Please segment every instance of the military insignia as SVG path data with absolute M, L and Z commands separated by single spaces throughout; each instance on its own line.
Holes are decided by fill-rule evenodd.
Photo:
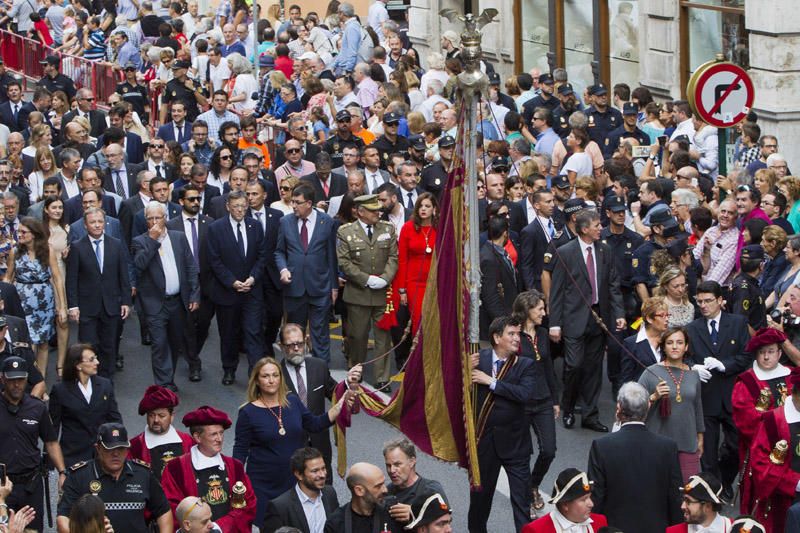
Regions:
M 338 143 L 334 143 L 333 148 L 334 148 L 334 152 L 339 152 L 340 148 L 340 145 Z
M 632 261 L 632 265 L 634 268 L 638 268 L 639 261 L 638 258 L 633 258 Z
M 111 436 L 114 437 L 119 437 L 119 431 L 118 429 L 114 429 L 113 431 L 112 429 Z
M 82 461 L 75 464 L 70 467 L 70 470 L 75 471 L 81 468 L 87 464 L 89 463 L 86 461 Z
M 89 488 L 90 492 L 95 493 L 99 493 L 102 488 L 101 482 L 98 480 L 91 480 L 89 484 Z
M 383 158 L 387 160 L 389 155 L 388 152 L 384 152 L 383 154 Z
M 742 306 L 745 311 L 749 310 L 750 304 L 749 300 L 745 299 L 742 303 Z
M 552 258 L 552 254 L 550 253 L 545 253 L 543 257 L 543 260 L 545 264 L 549 264 Z
M 208 483 L 207 481 L 208 490 L 205 497 L 206 501 L 209 505 L 217 505 L 226 503 L 228 500 L 228 495 L 225 491 L 220 476 L 214 474 L 210 476 Z
M 126 87 L 125 88 L 124 87 L 122 91 L 123 93 L 123 94 L 128 92 L 129 89 Z
M 129 461 L 149 469 L 151 465 L 149 463 L 137 458 L 130 458 Z
M 12 364 L 12 368 L 17 368 L 19 367 L 19 363 L 17 361 L 13 361 Z
M 735 341 L 733 338 L 731 341 L 732 346 L 734 343 L 735 345 Z
M 589 115 L 588 120 L 590 125 L 594 125 L 594 115 Z

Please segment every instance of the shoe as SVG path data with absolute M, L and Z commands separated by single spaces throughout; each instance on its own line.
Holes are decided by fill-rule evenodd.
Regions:
M 732 504 L 734 500 L 734 496 L 733 489 L 731 485 L 727 484 L 723 486 L 721 496 L 722 499 L 729 504 Z
M 202 380 L 201 369 L 197 368 L 195 368 L 190 370 L 190 374 L 189 379 L 192 382 L 198 382 Z
M 598 432 L 605 433 L 609 432 L 609 428 L 603 424 L 598 421 L 591 422 L 583 422 L 580 427 L 584 428 Z
M 224 373 L 222 380 L 222 384 L 227 386 L 228 385 L 232 385 L 235 381 L 235 372 L 230 370 L 225 370 Z
M 180 391 L 179 390 L 176 384 L 172 383 L 168 383 L 162 386 L 164 386 L 164 387 L 175 393 L 177 393 Z
M 532 490 L 531 507 L 531 511 L 532 519 L 534 519 L 540 510 L 544 509 L 545 503 L 539 491 L 538 487 L 533 487 Z
M 153 343 L 152 342 L 151 336 L 149 332 L 142 334 L 141 343 L 142 345 L 149 346 Z
M 124 357 L 120 355 L 118 355 L 115 362 L 115 366 L 116 370 L 120 370 L 120 371 L 124 369 Z
M 575 418 L 574 414 L 570 413 L 566 413 L 565 415 L 564 413 L 562 420 L 563 424 L 566 429 L 571 429 L 574 427 L 575 423 Z

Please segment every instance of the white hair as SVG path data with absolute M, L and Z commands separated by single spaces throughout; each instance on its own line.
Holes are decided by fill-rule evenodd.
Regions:
M 145 207 L 145 216 L 150 211 L 155 209 L 159 210 L 164 217 L 167 217 L 167 209 L 164 204 L 160 202 L 155 200 L 151 200 Z
M 235 74 L 240 74 L 247 73 L 251 72 L 252 66 L 245 57 L 238 53 L 230 53 L 225 59 L 230 62 L 231 71 Z
M 148 59 L 152 62 L 160 61 L 161 52 L 161 48 L 156 46 L 152 46 L 146 51 Z
M 777 152 L 772 154 L 767 157 L 766 163 L 768 167 L 772 166 L 775 163 L 782 162 L 786 162 L 786 160 L 784 156 Z
M 444 70 L 445 66 L 445 61 L 443 55 L 437 52 L 430 52 L 427 57 L 428 68 L 431 70 Z

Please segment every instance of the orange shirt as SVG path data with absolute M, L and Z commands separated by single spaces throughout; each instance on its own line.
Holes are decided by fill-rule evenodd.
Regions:
M 365 146 L 369 145 L 376 140 L 376 135 L 367 129 L 363 128 L 358 132 L 353 134 L 360 138 L 361 138 Z
M 270 169 L 271 162 L 269 152 L 265 144 L 257 140 L 255 143 L 248 143 L 243 137 L 239 139 L 238 144 L 238 148 L 243 151 L 249 148 L 256 148 L 260 150 L 263 154 L 264 160 L 263 164 L 265 169 Z

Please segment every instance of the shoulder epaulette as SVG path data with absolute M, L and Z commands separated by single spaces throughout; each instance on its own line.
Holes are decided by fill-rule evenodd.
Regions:
M 130 458 L 129 460 L 133 463 L 137 464 L 145 468 L 150 469 L 150 464 L 140 459 L 136 458 Z
M 70 471 L 76 471 L 85 466 L 90 462 L 87 461 L 81 461 L 69 467 Z

